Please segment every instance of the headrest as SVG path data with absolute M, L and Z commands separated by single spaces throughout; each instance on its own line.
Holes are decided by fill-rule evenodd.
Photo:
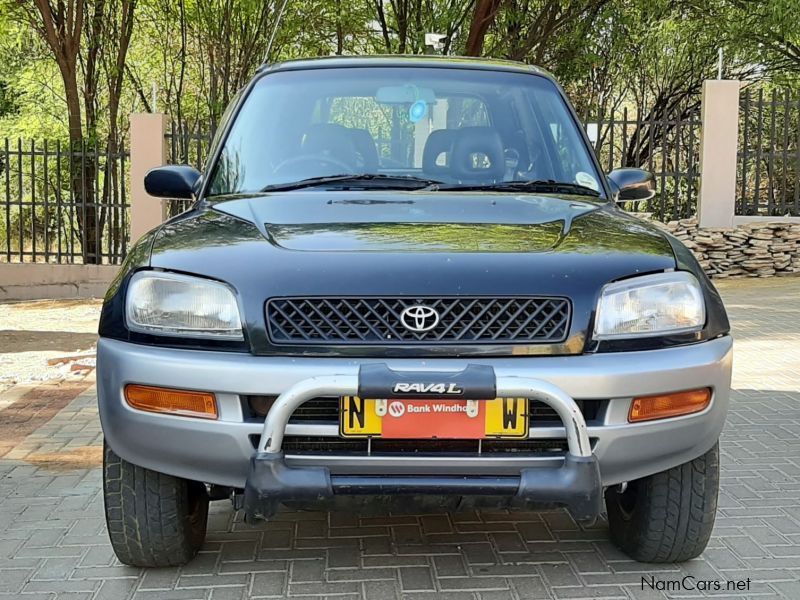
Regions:
M 450 175 L 459 180 L 501 180 L 505 173 L 505 162 L 503 145 L 501 137 L 495 129 L 488 127 L 466 127 L 458 130 L 453 144 L 450 162 Z
M 440 129 L 432 131 L 427 139 L 423 150 L 422 165 L 423 172 L 427 175 L 434 176 L 450 175 L 450 171 L 452 146 L 458 130 L 448 129 Z M 442 154 L 445 154 L 444 165 L 437 162 Z
M 350 136 L 356 151 L 360 157 L 364 172 L 371 173 L 377 172 L 379 165 L 379 159 L 377 150 L 374 139 L 367 129 L 351 128 L 346 130 Z
M 303 151 L 310 154 L 316 154 L 330 157 L 349 164 L 355 165 L 357 161 L 357 152 L 349 129 L 341 125 L 329 123 L 311 125 L 305 134 L 302 145 Z

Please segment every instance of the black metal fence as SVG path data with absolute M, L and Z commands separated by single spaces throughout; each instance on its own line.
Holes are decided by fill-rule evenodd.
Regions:
M 700 114 L 698 109 L 684 111 L 684 115 L 676 118 L 657 118 L 652 112 L 648 115 L 633 115 L 625 109 L 608 117 L 584 117 L 584 125 L 590 138 L 594 141 L 596 154 L 606 172 L 623 167 L 634 167 L 646 169 L 656 176 L 658 194 L 650 201 L 627 204 L 625 208 L 630 211 L 651 213 L 657 219 L 667 221 L 691 216 L 696 210 L 697 199 L 700 176 L 699 167 Z
M 740 113 L 736 211 L 737 215 L 783 216 L 788 215 L 800 216 L 800 97 L 793 98 L 788 90 L 781 94 L 774 90 L 769 94 L 765 94 L 762 88 L 755 92 L 746 89 L 740 100 Z
M 126 254 L 129 236 L 129 200 L 128 151 L 110 151 L 97 145 L 81 144 L 75 147 L 60 141 L 5 140 L 0 141 L 0 262 L 35 262 L 101 264 L 118 264 Z
M 120 264 L 126 255 L 130 241 L 130 179 L 128 150 L 112 151 L 97 144 L 83 143 L 74 148 L 62 140 L 0 140 L 0 262 L 35 262 L 65 264 Z M 185 126 L 173 125 L 167 133 L 169 163 L 193 165 L 200 169 L 206 160 L 211 135 Z M 188 209 L 189 201 L 172 201 L 167 208 L 170 216 Z

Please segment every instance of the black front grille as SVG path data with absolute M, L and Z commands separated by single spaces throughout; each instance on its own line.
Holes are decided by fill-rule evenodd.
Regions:
M 290 422 L 295 423 L 319 422 L 332 423 L 338 423 L 340 412 L 340 402 L 338 398 L 331 398 L 323 397 L 309 400 L 304 403 L 297 408 L 290 418 Z
M 302 404 L 295 410 L 290 419 L 289 423 L 318 423 L 333 424 L 338 423 L 340 411 L 339 399 L 334 397 L 317 397 L 309 400 Z M 560 419 L 554 409 L 542 402 L 535 400 L 529 400 L 529 409 L 530 423 L 532 427 L 551 425 L 555 422 L 560 423 Z M 601 411 L 605 401 L 599 400 L 575 400 L 587 423 L 602 418 Z M 248 418 L 254 420 L 262 421 L 266 413 L 260 414 L 252 408 L 257 400 L 262 400 L 270 404 L 277 396 L 245 396 Z
M 457 297 L 435 298 L 424 297 L 346 298 L 307 297 L 303 298 L 274 298 L 267 301 L 266 312 L 269 336 L 273 344 L 345 344 L 354 345 L 441 344 L 556 343 L 564 341 L 568 333 L 571 313 L 571 303 L 565 298 L 531 297 Z M 433 309 L 439 317 L 417 321 L 407 314 L 404 320 L 403 311 L 417 306 Z M 403 323 L 424 327 L 431 326 L 428 331 L 411 331 Z
M 479 440 L 439 439 L 405 440 L 373 438 L 371 444 L 365 439 L 354 439 L 318 436 L 285 436 L 281 449 L 287 454 L 365 454 L 369 451 L 371 455 L 405 455 L 403 456 L 454 454 L 467 455 L 488 454 L 525 454 L 564 453 L 569 449 L 565 439 L 494 440 L 489 439 Z M 260 440 L 260 435 L 250 435 L 253 447 L 257 447 Z

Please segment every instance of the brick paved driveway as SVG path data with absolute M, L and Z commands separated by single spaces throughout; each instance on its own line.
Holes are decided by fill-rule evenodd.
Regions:
M 605 522 L 590 528 L 579 528 L 563 511 L 511 514 L 503 512 L 357 517 L 340 514 L 284 512 L 276 522 L 253 528 L 240 522 L 226 502 L 212 505 L 207 542 L 197 559 L 184 568 L 146 571 L 121 566 L 114 559 L 104 532 L 99 465 L 100 434 L 94 403 L 94 388 L 85 391 L 0 460 L 0 598 L 145 599 L 295 597 L 436 599 L 630 598 L 703 596 L 699 591 L 671 595 L 641 587 L 642 576 L 668 581 L 690 574 L 701 580 L 751 579 L 750 589 L 737 597 L 800 598 L 800 329 L 800 279 L 725 282 L 721 287 L 734 321 L 737 343 L 732 410 L 722 441 L 723 477 L 719 516 L 711 545 L 703 557 L 680 567 L 644 565 L 629 561 L 608 542 Z M 14 399 L 7 395 L 0 399 L 0 424 Z M 723 591 L 708 595 L 731 599 L 735 594 Z

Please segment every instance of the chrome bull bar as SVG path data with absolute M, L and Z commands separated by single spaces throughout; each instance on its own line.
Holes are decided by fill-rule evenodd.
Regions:
M 459 372 L 424 371 L 393 371 L 384 364 L 361 365 L 358 373 L 313 377 L 300 381 L 278 396 L 267 414 L 257 452 L 253 455 L 244 493 L 243 505 L 247 520 L 267 519 L 273 516 L 282 502 L 317 501 L 337 496 L 396 494 L 423 494 L 509 496 L 527 506 L 532 503 L 565 505 L 577 520 L 594 519 L 602 509 L 602 488 L 597 458 L 593 455 L 584 418 L 574 400 L 557 386 L 539 379 L 520 377 L 496 377 L 493 368 L 483 365 L 471 365 Z M 442 399 L 488 400 L 498 397 L 521 397 L 541 401 L 554 409 L 564 424 L 568 450 L 560 467 L 522 468 L 518 476 L 456 476 L 445 472 L 434 476 L 397 475 L 393 474 L 361 476 L 331 473 L 326 466 L 288 466 L 282 448 L 286 427 L 294 411 L 307 400 L 321 396 L 358 396 L 363 398 Z M 446 390 L 441 393 L 417 392 L 408 394 L 407 389 Z M 418 387 L 410 388 L 408 381 L 417 382 Z
M 348 396 L 357 395 L 359 391 L 359 375 L 333 375 L 308 378 L 299 382 L 278 396 L 270 409 L 265 421 L 258 449 L 258 453 L 280 453 L 286 427 L 294 411 L 307 400 L 321 396 Z M 576 457 L 590 457 L 592 453 L 585 420 L 575 401 L 565 392 L 558 387 L 541 379 L 501 376 L 496 378 L 496 397 L 517 397 L 538 400 L 548 405 L 556 411 L 564 425 L 569 453 Z

